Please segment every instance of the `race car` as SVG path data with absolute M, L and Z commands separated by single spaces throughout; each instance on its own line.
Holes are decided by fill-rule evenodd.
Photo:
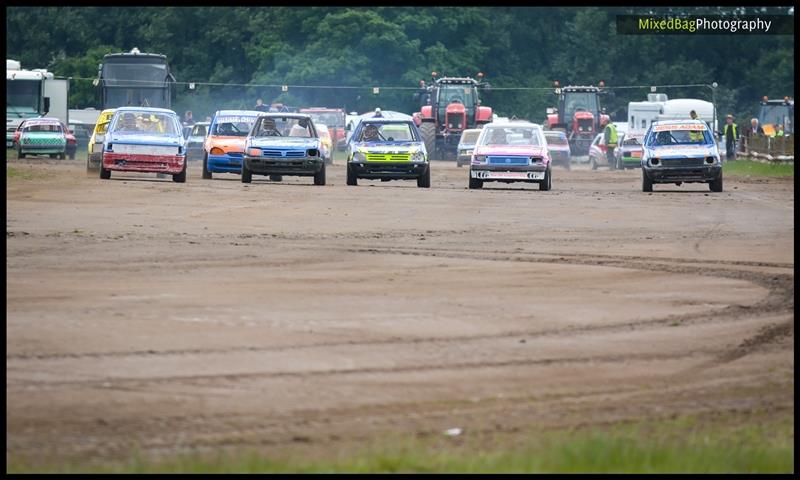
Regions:
M 412 118 L 386 118 L 362 116 L 355 127 L 347 147 L 347 185 L 356 186 L 359 178 L 385 181 L 405 179 L 416 179 L 418 188 L 430 188 L 430 166 L 423 139 Z
M 591 143 L 588 155 L 589 155 L 589 160 L 592 170 L 596 170 L 600 166 L 604 166 L 613 167 L 608 163 L 607 152 L 607 146 L 603 143 L 604 137 L 604 133 L 598 133 Z
M 547 141 L 547 148 L 552 160 L 553 165 L 560 165 L 564 167 L 569 171 L 571 167 L 571 152 L 568 140 L 565 132 L 561 131 L 544 131 L 545 138 Z
M 205 152 L 204 144 L 210 122 L 198 122 L 192 126 L 191 125 L 189 135 L 186 135 L 186 145 L 187 161 L 203 160 Z
M 18 158 L 23 159 L 27 154 L 38 155 L 48 155 L 52 158 L 66 159 L 67 137 L 67 132 L 63 123 L 58 118 L 40 117 L 42 118 L 28 119 L 21 123 L 14 137 L 14 143 L 16 147 Z
M 621 142 L 614 152 L 617 170 L 623 170 L 629 168 L 636 168 L 641 166 L 641 161 L 643 154 L 643 149 L 642 145 L 643 135 L 629 134 L 621 134 L 619 138 Z
M 314 185 L 326 185 L 326 167 L 322 152 L 322 145 L 310 115 L 295 113 L 261 113 L 255 122 L 250 134 L 245 138 L 244 153 L 241 169 L 241 182 L 251 183 L 253 174 L 270 175 L 274 180 L 276 175 L 305 176 L 314 176 Z
M 479 189 L 483 187 L 484 182 L 491 181 L 510 183 L 515 182 L 539 183 L 539 190 L 550 190 L 552 186 L 551 158 L 547 148 L 547 143 L 540 125 L 524 121 L 511 121 L 500 123 L 493 122 L 485 125 L 478 139 L 472 156 L 469 177 L 469 189 Z
M 321 142 L 323 158 L 325 159 L 325 163 L 329 165 L 333 163 L 333 156 L 332 158 L 334 147 L 333 142 L 330 131 L 327 125 L 315 122 L 315 127 Z
M 211 179 L 214 173 L 241 173 L 242 160 L 245 150 L 245 140 L 251 129 L 257 117 L 263 113 L 259 111 L 237 110 L 222 110 L 215 113 L 210 124 L 208 132 L 204 142 L 204 153 L 202 169 L 202 179 Z
M 644 138 L 644 152 L 641 160 L 642 174 L 642 188 L 644 192 L 652 192 L 654 183 L 674 183 L 678 185 L 685 183 L 708 183 L 711 192 L 723 192 L 722 167 L 718 148 L 705 122 L 693 120 L 652 122 Z
M 457 147 L 457 167 L 461 167 L 470 163 L 473 149 L 474 149 L 475 143 L 481 131 L 480 129 L 467 129 L 463 131 Z
M 185 147 L 180 119 L 174 111 L 160 108 L 130 107 L 121 107 L 115 111 L 104 139 L 102 162 L 100 168 L 100 179 L 110 179 L 112 171 L 151 172 L 162 174 L 171 174 L 173 182 L 182 183 L 186 181 L 186 162 Z
M 104 138 L 111 120 L 116 109 L 106 109 L 101 112 L 96 123 L 88 144 L 87 172 L 94 172 L 98 170 L 102 162 L 103 148 Z

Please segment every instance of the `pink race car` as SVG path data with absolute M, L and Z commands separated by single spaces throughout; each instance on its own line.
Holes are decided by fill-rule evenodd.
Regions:
M 523 121 L 514 121 L 501 123 L 491 123 L 484 126 L 475 146 L 471 159 L 469 189 L 481 189 L 485 181 L 493 181 L 509 183 L 516 182 L 539 183 L 539 190 L 550 190 L 552 185 L 551 158 L 541 126 Z

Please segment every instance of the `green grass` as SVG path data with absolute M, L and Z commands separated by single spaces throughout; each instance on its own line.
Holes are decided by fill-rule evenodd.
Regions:
M 794 173 L 794 167 L 793 163 L 764 163 L 745 160 L 736 160 L 727 162 L 723 164 L 723 171 L 725 175 L 742 176 L 763 176 L 786 177 L 793 177 Z
M 20 168 L 11 166 L 7 166 L 7 179 L 12 180 L 33 180 L 46 178 L 52 176 L 52 173 L 46 171 L 30 168 Z
M 408 436 L 370 443 L 370 447 L 354 450 L 340 449 L 338 454 L 320 458 L 301 454 L 285 455 L 265 453 L 252 449 L 216 454 L 186 454 L 158 460 L 147 460 L 135 454 L 128 461 L 116 463 L 67 463 L 36 466 L 8 458 L 7 472 L 80 472 L 145 473 L 300 472 L 307 473 L 330 472 L 455 472 L 476 473 L 499 472 L 552 472 L 557 473 L 602 472 L 652 473 L 657 472 L 744 473 L 794 472 L 793 411 L 766 419 L 750 418 L 745 419 L 689 417 L 644 423 L 620 424 L 610 427 L 528 432 L 515 434 L 491 435 L 467 431 L 455 439 L 438 434 L 420 438 Z

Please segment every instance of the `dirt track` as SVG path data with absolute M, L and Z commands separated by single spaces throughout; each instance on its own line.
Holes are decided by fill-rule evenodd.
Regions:
M 231 174 L 204 181 L 193 163 L 186 185 L 148 175 L 113 173 L 111 182 L 85 176 L 81 162 L 9 161 L 10 166 L 35 173 L 36 179 L 7 179 L 7 456 L 126 456 L 134 444 L 153 454 L 187 448 L 250 445 L 277 447 L 312 445 L 321 450 L 344 441 L 364 441 L 387 431 L 437 435 L 448 427 L 511 433 L 519 428 L 601 423 L 700 412 L 793 410 L 794 365 L 793 180 L 726 179 L 724 194 L 711 194 L 706 185 L 657 186 L 654 194 L 641 193 L 641 173 L 555 169 L 552 192 L 541 192 L 533 186 L 490 184 L 483 191 L 466 190 L 467 170 L 435 162 L 430 190 L 416 188 L 415 182 L 362 182 L 358 187 L 346 187 L 341 164 L 328 171 L 328 186 L 314 187 L 310 178 L 289 178 L 278 184 L 259 176 L 247 187 Z

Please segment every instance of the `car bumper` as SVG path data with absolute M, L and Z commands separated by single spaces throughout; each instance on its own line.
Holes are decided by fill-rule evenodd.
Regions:
M 219 173 L 241 173 L 242 157 L 228 154 L 218 155 L 214 155 L 208 154 L 207 166 L 208 172 Z
M 102 163 L 104 169 L 118 171 L 151 172 L 175 174 L 181 173 L 185 167 L 185 155 L 154 155 L 134 154 L 112 153 L 107 152 L 103 154 Z
M 248 169 L 254 173 L 262 174 L 277 175 L 313 176 L 323 168 L 324 164 L 324 159 L 320 157 L 282 158 L 258 157 L 244 156 L 244 162 Z
M 687 183 L 698 182 L 706 183 L 718 179 L 722 171 L 721 165 L 707 165 L 709 166 L 675 167 L 643 168 L 644 174 L 654 183 L 664 183 L 683 182 Z
M 39 154 L 55 154 L 66 153 L 66 145 L 26 145 L 22 144 L 20 148 L 22 153 Z
M 641 157 L 624 157 L 624 156 L 619 159 L 624 167 L 632 167 L 641 166 Z
M 349 165 L 358 178 L 371 179 L 417 179 L 426 173 L 429 167 L 429 163 L 419 162 L 350 162 Z
M 524 181 L 531 181 L 536 182 L 543 181 L 548 165 L 511 166 L 489 165 L 471 165 L 470 170 L 470 178 L 486 181 L 501 181 L 505 182 Z

